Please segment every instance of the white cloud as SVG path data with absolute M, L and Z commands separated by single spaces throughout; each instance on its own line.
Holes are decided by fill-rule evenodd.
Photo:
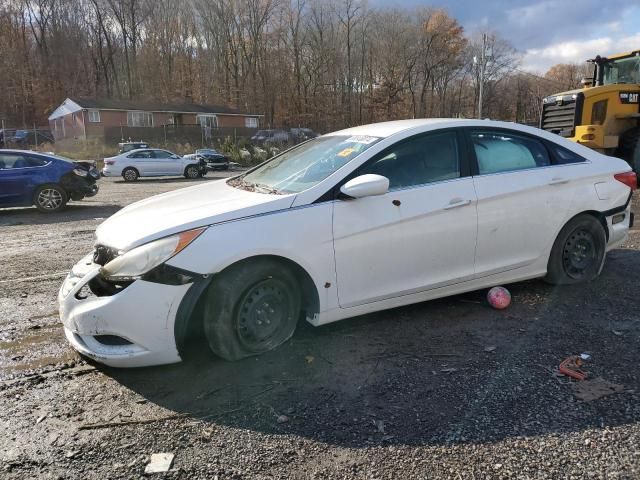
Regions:
M 581 63 L 590 58 L 600 55 L 604 56 L 628 51 L 640 48 L 640 33 L 630 36 L 618 38 L 607 36 L 590 40 L 578 41 L 569 41 L 554 43 L 543 48 L 526 50 L 522 62 L 523 68 L 530 71 L 534 71 L 542 73 L 547 71 L 551 66 L 560 63 Z

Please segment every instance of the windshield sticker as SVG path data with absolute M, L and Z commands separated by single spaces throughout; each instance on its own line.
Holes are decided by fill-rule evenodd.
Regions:
M 376 137 L 369 136 L 363 135 L 359 135 L 357 136 L 353 136 L 347 139 L 344 143 L 353 143 L 370 144 L 378 140 L 380 138 Z
M 338 156 L 343 157 L 347 157 L 351 154 L 356 151 L 354 148 L 345 148 L 337 154 Z

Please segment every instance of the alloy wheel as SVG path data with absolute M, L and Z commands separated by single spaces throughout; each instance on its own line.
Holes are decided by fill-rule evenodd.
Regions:
M 56 210 L 62 205 L 63 201 L 63 197 L 60 191 L 54 188 L 46 188 L 41 190 L 38 194 L 37 201 L 39 206 L 45 209 L 50 210 Z
M 137 179 L 137 175 L 135 171 L 131 170 L 128 170 L 124 172 L 124 176 L 125 180 L 130 181 L 134 181 Z

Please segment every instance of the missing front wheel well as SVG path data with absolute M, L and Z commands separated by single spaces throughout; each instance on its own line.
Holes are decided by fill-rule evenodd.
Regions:
M 188 340 L 192 338 L 204 338 L 203 326 L 204 314 L 204 305 L 208 288 L 213 280 L 223 276 L 227 270 L 241 266 L 250 267 L 251 263 L 265 259 L 275 260 L 295 274 L 299 283 L 302 294 L 302 308 L 301 318 L 310 320 L 319 313 L 319 295 L 315 284 L 310 276 L 300 265 L 286 258 L 277 256 L 258 256 L 245 259 L 230 266 L 215 275 L 210 275 L 206 278 L 201 278 L 192 285 L 183 299 L 177 311 L 174 331 L 177 347 L 182 359 L 187 352 L 185 347 Z

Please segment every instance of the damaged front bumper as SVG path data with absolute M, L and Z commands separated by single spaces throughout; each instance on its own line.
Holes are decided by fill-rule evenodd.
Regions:
M 110 294 L 95 295 L 90 288 L 90 282 L 100 277 L 100 265 L 94 263 L 92 255 L 88 255 L 75 265 L 63 283 L 58 296 L 60 318 L 64 326 L 65 334 L 72 347 L 80 353 L 106 365 L 117 367 L 138 367 L 179 362 L 181 359 L 176 346 L 174 331 L 174 323 L 179 304 L 191 284 L 169 285 L 138 279 Z

